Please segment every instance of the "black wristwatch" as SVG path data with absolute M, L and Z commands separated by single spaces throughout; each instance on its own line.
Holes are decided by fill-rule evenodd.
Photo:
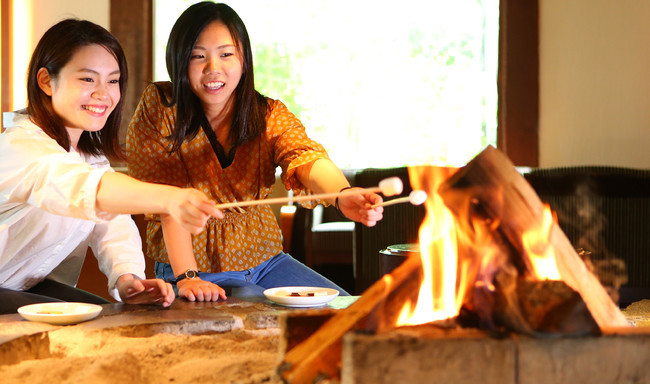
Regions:
M 191 279 L 198 278 L 199 276 L 199 272 L 198 270 L 194 270 L 190 269 L 188 270 L 182 274 L 176 277 L 175 283 L 176 283 L 184 279 Z

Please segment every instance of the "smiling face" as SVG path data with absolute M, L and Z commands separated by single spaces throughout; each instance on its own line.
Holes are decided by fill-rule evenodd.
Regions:
M 62 119 L 71 139 L 71 143 L 75 148 L 82 131 L 99 131 L 104 127 L 109 116 L 119 102 L 121 96 L 119 82 L 120 74 L 119 65 L 113 54 L 101 45 L 94 44 L 80 47 L 55 78 L 51 78 L 46 68 L 41 68 L 38 73 L 38 82 L 40 87 L 47 95 L 51 96 L 52 106 L 56 114 Z
M 242 75 L 242 62 L 235 43 L 226 25 L 219 21 L 214 21 L 206 26 L 199 36 L 192 51 L 188 71 L 191 89 L 199 99 L 208 118 L 218 115 L 230 101 Z

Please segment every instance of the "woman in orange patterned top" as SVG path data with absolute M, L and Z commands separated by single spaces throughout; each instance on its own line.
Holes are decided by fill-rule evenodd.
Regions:
M 308 138 L 301 123 L 280 101 L 267 98 L 254 89 L 252 52 L 246 28 L 236 12 L 226 5 L 207 1 L 190 6 L 176 21 L 168 41 L 166 59 L 171 82 L 154 83 L 146 89 L 129 127 L 127 138 L 127 150 L 130 175 L 145 181 L 197 188 L 219 203 L 264 199 L 273 191 L 276 167 L 281 167 L 283 184 L 297 194 L 336 192 L 350 187 L 344 175 L 329 159 L 324 147 Z M 344 290 L 283 252 L 280 229 L 269 204 L 249 207 L 226 209 L 223 219 L 210 219 L 204 231 L 194 237 L 171 218 L 155 215 L 148 215 L 147 239 L 148 255 L 156 261 L 156 276 L 176 283 L 178 295 L 192 301 L 215 301 L 228 295 L 249 298 L 263 297 L 263 289 L 281 286 L 315 286 L 336 288 L 345 296 Z M 370 208 L 372 204 L 382 202 L 379 195 L 358 188 L 359 193 L 339 198 L 336 205 L 346 217 L 371 227 L 382 218 L 383 208 Z M 321 203 L 334 204 L 334 198 Z

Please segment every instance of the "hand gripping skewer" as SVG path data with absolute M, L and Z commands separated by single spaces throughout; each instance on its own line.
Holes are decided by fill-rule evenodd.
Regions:
M 290 202 L 321 200 L 338 197 L 359 194 L 360 190 L 350 189 L 346 189 L 339 192 L 287 197 L 253 200 L 218 204 L 214 207 L 221 210 L 229 208 L 269 204 L 282 204 Z M 374 187 L 364 188 L 363 191 L 378 193 L 381 193 L 385 196 L 392 196 L 402 194 L 403 186 L 401 179 L 397 177 L 382 179 L 378 186 Z
M 413 190 L 408 197 L 397 198 L 380 203 L 372 205 L 372 208 L 376 208 L 376 207 L 393 205 L 395 204 L 409 202 L 414 205 L 421 205 L 426 201 L 427 197 L 427 192 L 420 190 Z

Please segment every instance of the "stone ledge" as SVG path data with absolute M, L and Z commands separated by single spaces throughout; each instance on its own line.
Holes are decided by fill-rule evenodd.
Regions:
M 192 335 L 229 332 L 235 330 L 255 331 L 268 329 L 274 331 L 279 329 L 278 317 L 285 313 L 297 313 L 306 309 L 281 307 L 266 301 L 251 302 L 230 298 L 225 301 L 211 302 L 191 302 L 184 300 L 177 300 L 168 308 L 152 305 L 131 305 L 119 303 L 102 305 L 103 309 L 99 316 L 92 320 L 72 325 L 59 326 L 23 320 L 19 314 L 0 315 L 0 365 L 14 364 L 24 360 L 47 358 L 51 356 L 51 340 L 68 340 L 72 343 L 81 343 L 85 339 L 101 339 L 103 333 L 128 337 L 147 337 L 162 333 Z M 343 308 L 351 303 L 355 298 L 342 297 L 334 300 L 326 309 Z
M 346 383 L 371 383 L 376 384 L 401 382 L 410 383 L 433 382 L 501 384 L 610 383 L 636 383 L 649 382 L 650 368 L 648 361 L 650 354 L 650 327 L 644 329 L 634 328 L 627 331 L 623 329 L 608 335 L 579 337 L 534 338 L 518 335 L 502 338 L 494 338 L 480 331 L 463 329 L 441 330 L 429 325 L 399 329 L 391 332 L 374 335 L 350 332 L 343 338 L 341 382 Z

